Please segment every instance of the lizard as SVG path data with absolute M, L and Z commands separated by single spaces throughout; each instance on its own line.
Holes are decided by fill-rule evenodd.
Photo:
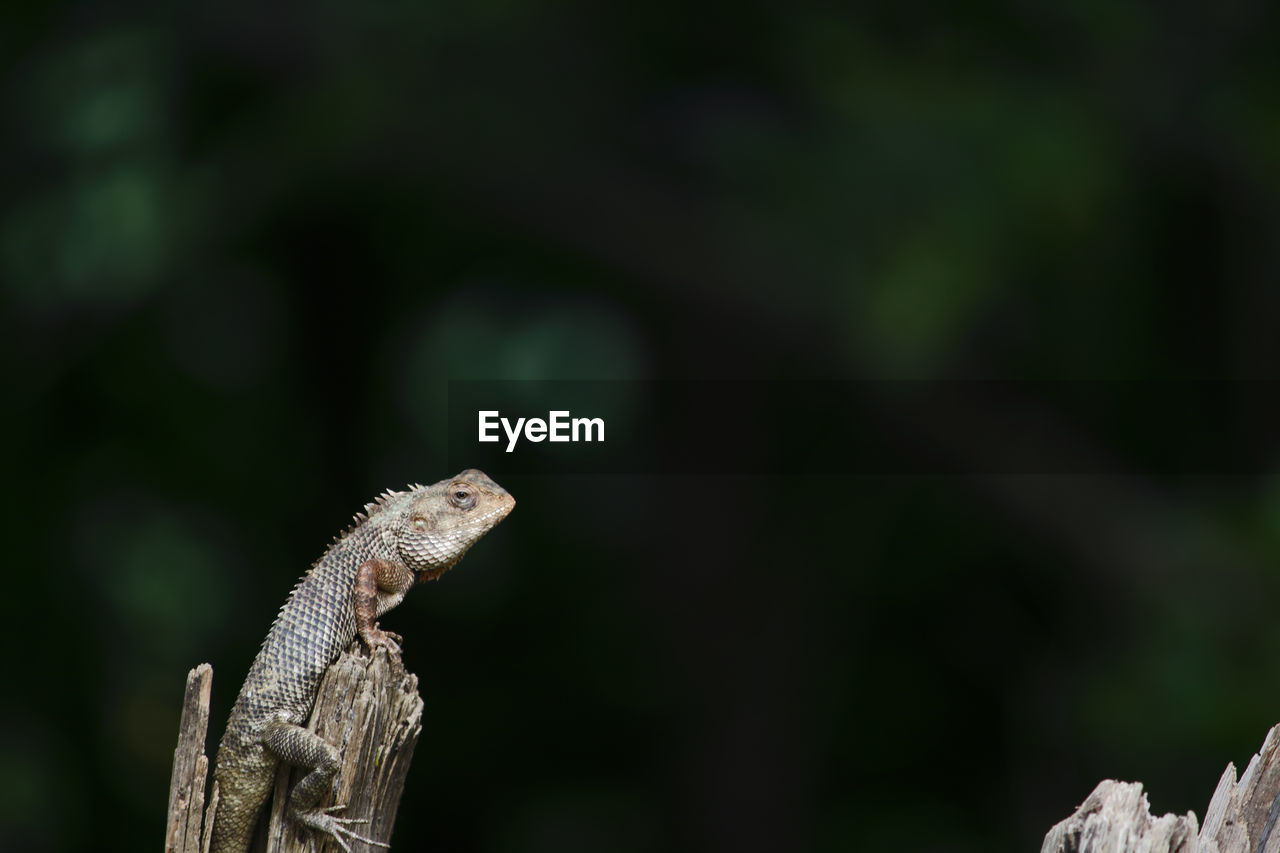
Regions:
M 398 654 L 403 637 L 380 628 L 376 620 L 401 602 L 413 585 L 442 576 L 477 541 L 509 514 L 516 502 L 510 494 L 481 471 L 470 469 L 429 486 L 411 485 L 407 491 L 387 491 L 368 504 L 296 584 L 269 631 L 234 702 L 217 754 L 214 775 L 221 791 L 212 831 L 211 853 L 246 853 L 280 761 L 309 771 L 291 790 L 287 812 L 296 823 L 332 838 L 349 853 L 351 840 L 386 846 L 357 834 L 349 825 L 366 822 L 333 815 L 345 806 L 316 807 L 340 766 L 337 749 L 306 727 L 324 672 L 358 635 L 371 654 L 380 646 Z

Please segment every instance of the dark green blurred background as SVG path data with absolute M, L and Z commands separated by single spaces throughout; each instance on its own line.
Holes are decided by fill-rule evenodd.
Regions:
M 856 13 L 829 3 L 480 3 L 143 6 L 8 3 L 2 23 L 4 156 L 0 161 L 0 276 L 4 289 L 7 668 L 0 718 L 0 836 L 9 850 L 158 849 L 184 674 L 202 660 L 214 663 L 215 738 L 242 676 L 292 583 L 362 503 L 387 486 L 445 478 L 443 428 L 447 379 L 1272 377 L 1280 296 L 1280 57 L 1275 9 L 1265 4 L 895 4 Z M 1273 476 L 1165 478 L 1133 472 L 1108 431 L 1058 419 L 1045 428 L 1088 445 L 1126 474 L 1101 477 L 774 478 L 503 476 L 520 506 L 453 574 L 412 596 L 385 623 L 406 636 L 406 663 L 421 675 L 427 718 L 397 825 L 396 848 L 465 851 L 1029 850 L 1105 776 L 1144 781 L 1156 812 L 1202 810 L 1227 760 L 1243 765 L 1279 716 L 1280 485 Z M 1181 423 L 1147 419 L 1115 427 L 1177 445 Z M 1271 441 L 1224 416 L 1222 443 Z

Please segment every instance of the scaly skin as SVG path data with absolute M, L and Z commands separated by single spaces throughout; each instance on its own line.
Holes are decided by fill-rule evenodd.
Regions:
M 430 486 L 414 486 L 404 492 L 386 492 L 356 516 L 356 523 L 337 539 L 296 586 L 279 613 L 253 663 L 233 707 L 217 755 L 215 774 L 221 792 L 212 835 L 211 853 L 245 853 L 259 814 L 271 789 L 278 764 L 282 761 L 311 771 L 293 788 L 289 801 L 290 815 L 304 826 L 333 837 L 347 851 L 349 838 L 373 844 L 347 827 L 352 821 L 330 814 L 341 807 L 315 808 L 339 767 L 337 749 L 305 728 L 324 672 L 358 634 L 372 652 L 378 645 L 398 650 L 399 637 L 379 629 L 375 620 L 400 603 L 414 583 L 436 579 L 513 509 L 515 499 L 482 472 L 472 469 Z

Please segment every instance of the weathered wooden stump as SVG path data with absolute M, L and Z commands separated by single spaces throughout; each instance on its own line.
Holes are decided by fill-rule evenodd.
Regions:
M 389 843 L 414 748 L 420 735 L 423 706 L 416 676 L 404 670 L 400 657 L 380 648 L 371 659 L 362 653 L 358 641 L 326 671 L 308 726 L 338 748 L 342 761 L 332 789 L 319 805 L 347 804 L 342 816 L 369 821 L 352 827 L 360 834 L 383 844 Z M 212 669 L 203 663 L 189 673 L 171 781 L 165 853 L 207 853 L 219 788 L 214 782 L 202 820 L 209 760 L 205 751 Z M 302 853 L 313 849 L 311 837 L 288 820 L 285 811 L 288 793 L 300 774 L 284 764 L 278 770 L 275 792 L 262 816 L 250 850 L 254 853 Z M 319 846 L 317 853 L 341 849 L 330 839 Z M 353 841 L 352 850 L 366 846 Z
M 1238 781 L 1234 764 L 1228 764 L 1206 810 L 1203 826 L 1197 827 L 1196 815 L 1152 817 L 1141 784 L 1103 780 L 1071 817 L 1054 826 L 1045 837 L 1041 853 L 1245 853 L 1280 853 L 1280 740 L 1280 724 L 1270 730 L 1259 753 L 1255 755 Z
M 207 841 L 201 841 L 201 822 L 209 761 L 203 750 L 207 731 L 212 677 L 212 668 L 207 662 L 189 671 L 171 777 L 165 847 L 165 853 L 197 853 L 207 847 Z

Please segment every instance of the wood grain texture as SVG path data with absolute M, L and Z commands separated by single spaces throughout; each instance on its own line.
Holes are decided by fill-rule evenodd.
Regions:
M 168 803 L 165 848 L 166 853 L 200 853 L 202 817 L 206 779 L 208 775 L 208 759 L 203 750 L 207 733 L 213 668 L 207 663 L 202 663 L 188 673 L 180 722 L 178 743 L 175 749 Z
M 1197 829 L 1196 815 L 1152 817 L 1141 784 L 1103 780 L 1071 817 L 1054 826 L 1044 838 L 1043 853 L 1280 853 L 1280 724 L 1269 731 L 1262 746 L 1238 780 L 1235 764 L 1228 764 L 1207 807 L 1202 828 Z
M 399 655 L 380 647 L 370 659 L 357 640 L 326 672 L 308 727 L 338 748 L 342 761 L 332 792 L 319 803 L 324 808 L 340 802 L 347 805 L 338 816 L 370 821 L 352 827 L 361 835 L 383 843 L 389 843 L 410 762 L 422 727 L 423 702 L 418 692 L 418 676 L 405 671 Z M 301 853 L 313 850 L 313 838 L 287 819 L 287 794 L 303 773 L 283 765 L 278 771 L 264 847 L 270 853 Z M 334 841 L 326 838 L 315 853 L 330 853 L 341 849 Z M 369 846 L 352 842 L 353 852 Z
M 1141 784 L 1104 780 L 1090 794 L 1072 816 L 1054 826 L 1046 836 L 1041 849 L 1043 853 L 1115 853 L 1140 850 L 1146 853 L 1195 853 L 1198 829 L 1194 812 L 1183 816 L 1169 814 L 1153 819 Z
M 1277 825 L 1277 814 L 1280 810 L 1280 725 L 1270 730 L 1259 752 L 1253 756 L 1243 775 L 1237 782 L 1235 764 L 1228 764 L 1209 803 L 1200 839 L 1199 853 L 1280 853 L 1280 829 Z
M 400 656 L 380 647 L 371 659 L 357 641 L 326 671 L 308 727 L 337 747 L 342 761 L 332 789 L 320 805 L 348 804 L 340 815 L 370 822 L 352 826 L 359 834 L 389 844 L 413 751 L 422 729 L 423 702 L 419 694 L 417 676 L 405 671 Z M 165 853 L 207 853 L 220 794 L 215 780 L 204 803 L 209 764 L 205 751 L 213 670 L 203 663 L 189 673 L 171 781 Z M 286 816 L 288 794 L 301 773 L 284 765 L 278 770 L 272 804 L 259 825 L 250 850 L 298 853 L 315 849 L 311 834 L 296 827 Z M 341 849 L 328 838 L 319 847 L 317 853 Z M 352 842 L 352 850 L 375 849 L 359 842 Z

